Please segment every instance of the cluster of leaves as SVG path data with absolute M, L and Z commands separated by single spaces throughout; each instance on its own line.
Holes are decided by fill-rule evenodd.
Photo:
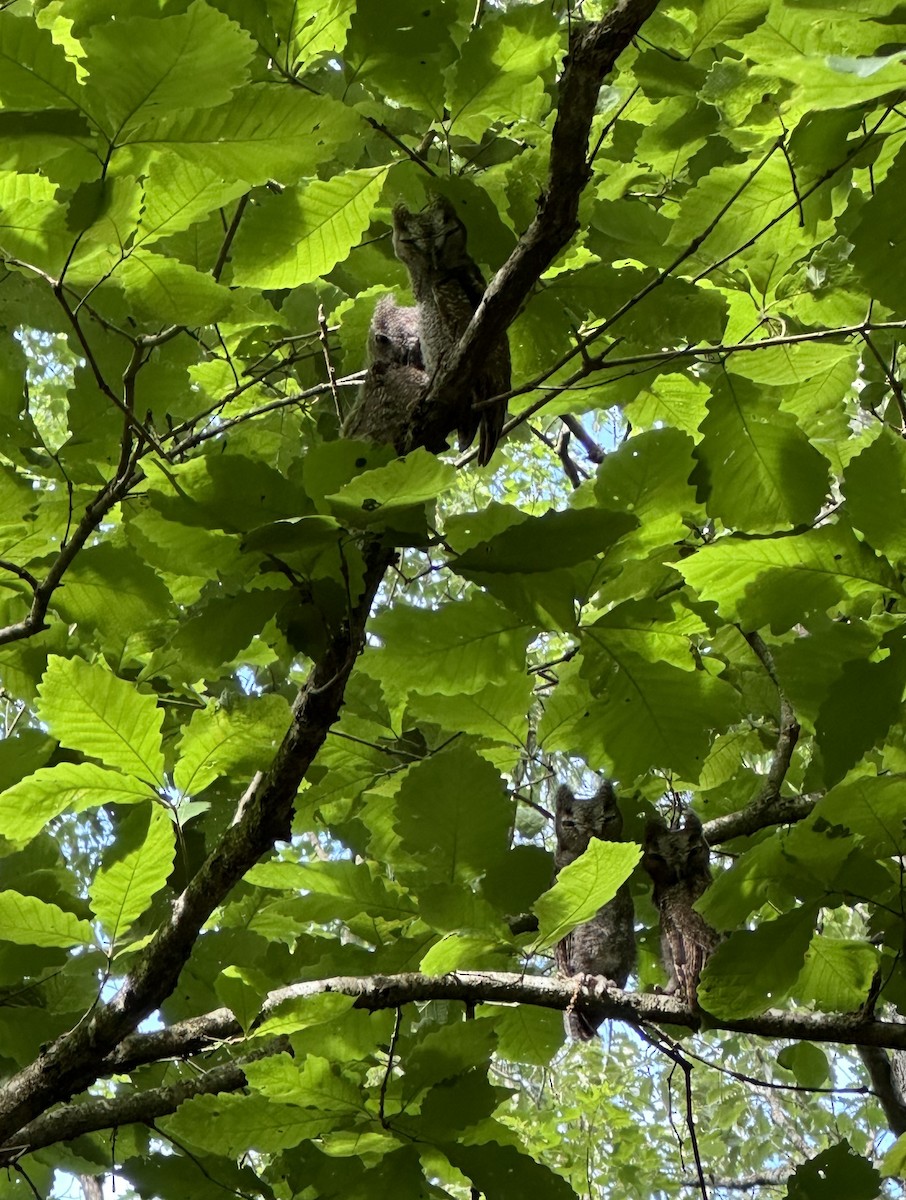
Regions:
M 552 772 L 603 772 L 620 782 L 630 843 L 654 809 L 693 795 L 724 866 L 701 909 L 726 936 L 703 979 L 699 999 L 717 1027 L 789 1006 L 835 1016 L 843 1043 L 860 1007 L 906 1012 L 904 892 L 906 401 L 900 380 L 906 289 L 901 265 L 906 15 L 894 5 L 703 1 L 658 7 L 603 88 L 592 124 L 579 233 L 535 281 L 510 332 L 515 395 L 510 439 L 488 470 L 340 439 L 376 297 L 407 286 L 388 241 L 390 207 L 442 191 L 464 217 L 474 258 L 495 272 L 544 205 L 566 48 L 603 16 L 603 7 L 437 0 L 133 0 L 114 15 L 96 0 L 14 0 L 0 11 L 0 662 L 7 735 L 0 743 L 0 1060 L 0 1157 L 20 1172 L 0 1180 L 0 1197 L 49 1188 L 55 1168 L 92 1176 L 115 1169 L 140 1196 L 290 1196 L 678 1196 L 695 1177 L 666 1139 L 682 1094 L 667 1101 L 663 1074 L 689 1060 L 660 1033 L 644 1070 L 635 1034 L 617 1032 L 609 1059 L 593 1046 L 574 1082 L 536 1091 L 564 1042 L 560 1013 L 528 1004 L 469 1008 L 440 998 L 369 1014 L 339 988 L 281 995 L 278 989 L 342 977 L 548 971 L 550 945 L 617 891 L 639 851 L 599 845 L 553 888 L 543 812 Z M 740 1084 L 705 1075 L 704 1172 L 736 1183 L 768 1173 L 791 1197 L 822 1197 L 828 1171 L 854 1200 L 879 1194 L 880 1173 L 863 1158 L 878 1111 L 861 1095 L 840 1111 L 793 1093 L 750 1106 Z M 362 653 L 342 666 L 342 717 L 328 712 L 296 802 L 291 838 L 251 870 L 223 871 L 255 781 L 268 774 L 317 664 L 329 663 L 375 589 L 374 547 L 391 559 Z M 161 1042 L 107 1044 L 49 1103 L 91 1090 L 46 1119 L 27 1097 L 48 1045 L 117 1025 L 120 1042 L 154 1008 Z M 854 1066 L 802 1041 L 774 1059 L 733 1036 L 720 1046 L 758 1078 L 811 1088 L 854 1083 Z M 154 992 L 148 964 L 201 870 L 221 879 L 174 987 Z M 637 871 L 641 988 L 661 982 L 656 915 Z M 633 434 L 605 455 L 594 441 L 597 417 L 616 407 Z M 586 1151 L 606 1125 L 607 1163 Z

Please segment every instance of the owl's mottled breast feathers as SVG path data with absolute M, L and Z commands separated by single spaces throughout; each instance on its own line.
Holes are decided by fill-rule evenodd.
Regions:
M 587 974 L 603 976 L 622 989 L 635 966 L 636 950 L 633 904 L 629 884 L 624 884 L 613 899 L 559 942 L 554 951 L 559 973 L 568 976 Z M 577 798 L 568 786 L 561 785 L 556 794 L 555 811 L 556 843 L 554 858 L 557 871 L 575 861 L 587 848 L 593 837 L 607 842 L 621 839 L 623 822 L 612 784 L 605 780 L 591 798 Z M 588 1040 L 595 1035 L 596 1025 L 587 1014 L 571 1012 L 567 1016 L 567 1031 L 577 1039 Z

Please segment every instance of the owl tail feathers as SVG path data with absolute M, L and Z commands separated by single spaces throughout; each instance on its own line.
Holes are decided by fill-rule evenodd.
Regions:
M 564 1013 L 564 1022 L 567 1034 L 574 1040 L 583 1041 L 592 1041 L 597 1035 L 597 1027 L 593 1024 L 582 1014 L 573 1011 Z

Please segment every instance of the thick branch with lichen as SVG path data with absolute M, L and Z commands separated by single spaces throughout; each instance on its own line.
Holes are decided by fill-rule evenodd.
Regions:
M 432 1000 L 457 1001 L 465 1003 L 522 1004 L 562 1011 L 586 1006 L 596 1019 L 620 1020 L 635 1027 L 664 1024 L 695 1031 L 703 1027 L 775 1039 L 796 1039 L 856 1046 L 873 1052 L 882 1048 L 906 1050 L 906 1023 L 835 1014 L 775 1010 L 747 1019 L 724 1020 L 692 1011 L 678 999 L 660 994 L 623 992 L 608 986 L 604 978 L 589 976 L 582 981 L 510 973 L 458 971 L 435 977 L 417 973 L 363 977 L 334 977 L 287 986 L 270 993 L 261 1009 L 260 1023 L 284 1003 L 325 994 L 349 995 L 356 1007 L 372 1012 Z M 172 1111 L 189 1096 L 239 1090 L 245 1085 L 241 1058 L 230 1064 L 220 1064 L 192 1080 L 128 1097 L 128 1106 L 120 1099 L 95 1099 L 74 1103 L 34 1120 L 0 1146 L 0 1166 L 22 1153 L 93 1130 L 153 1119 Z M 132 1035 L 95 1067 L 98 1076 L 122 1073 L 153 1062 L 202 1055 L 228 1042 L 241 1043 L 243 1031 L 229 1009 L 220 1009 L 156 1032 Z M 277 1038 L 254 1050 L 254 1058 L 286 1050 L 286 1039 Z

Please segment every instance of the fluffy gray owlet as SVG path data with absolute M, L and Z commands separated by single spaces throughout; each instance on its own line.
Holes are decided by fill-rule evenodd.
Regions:
M 612 901 L 605 905 L 588 921 L 578 926 L 556 945 L 555 954 L 558 971 L 567 976 L 586 974 L 602 975 L 622 989 L 635 965 L 636 955 L 633 902 L 628 884 L 624 884 Z M 555 865 L 556 871 L 577 859 L 594 837 L 604 841 L 620 841 L 622 832 L 622 819 L 611 783 L 605 780 L 591 799 L 577 798 L 566 785 L 560 785 L 556 795 L 555 816 L 556 836 Z M 566 1018 L 567 1031 L 575 1038 L 588 1041 L 596 1035 L 596 1025 L 583 1014 L 572 1012 Z
M 368 344 L 369 366 L 358 400 L 344 422 L 341 436 L 393 444 L 399 454 L 410 448 L 407 439 L 414 411 L 427 389 L 428 377 L 423 368 L 419 335 L 418 310 L 414 307 L 399 307 L 391 296 L 384 296 L 378 303 L 370 326 Z
M 485 292 L 486 284 L 482 273 L 467 251 L 465 229 L 449 201 L 436 195 L 424 212 L 412 213 L 402 204 L 393 209 L 393 246 L 397 257 L 407 267 L 419 311 L 421 343 L 425 369 L 432 378 L 445 357 L 460 340 Z M 506 416 L 506 401 L 481 409 L 472 408 L 475 403 L 508 391 L 510 387 L 510 359 L 508 342 L 505 333 L 493 346 L 471 392 L 463 396 L 458 419 L 459 447 L 464 451 L 479 433 L 478 461 L 482 466 L 488 464 L 499 439 Z
M 677 993 L 693 1008 L 697 1006 L 697 991 L 700 973 L 719 940 L 719 935 L 692 906 L 710 885 L 709 848 L 703 834 L 701 821 L 693 811 L 687 811 L 682 827 L 670 828 L 659 818 L 650 822 L 646 829 L 643 866 L 654 882 L 653 899 L 660 915 L 662 960 L 668 976 L 667 994 Z

